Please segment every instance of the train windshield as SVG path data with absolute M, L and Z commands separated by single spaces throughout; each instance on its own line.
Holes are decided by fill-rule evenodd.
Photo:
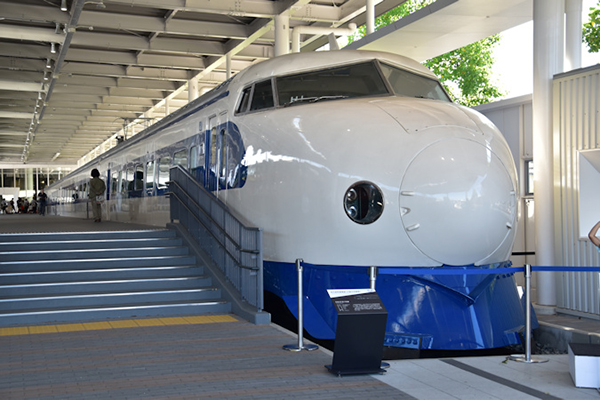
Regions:
M 374 62 L 364 63 L 286 76 L 276 78 L 276 84 L 280 107 L 317 101 L 380 95 L 388 95 L 389 91 L 377 67 Z
M 386 64 L 373 61 L 358 64 L 303 73 L 276 78 L 276 84 L 279 107 L 318 101 L 382 95 L 390 95 L 389 87 L 396 96 L 402 96 L 447 101 L 451 101 L 445 91 L 437 80 L 420 75 Z
M 381 69 L 385 77 L 395 94 L 399 96 L 403 96 L 429 99 L 447 101 L 451 101 L 439 82 L 436 80 L 407 71 L 387 64 L 381 63 Z

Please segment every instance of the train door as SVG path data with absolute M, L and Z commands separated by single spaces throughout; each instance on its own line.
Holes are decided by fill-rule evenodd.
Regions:
M 192 175 L 201 185 L 205 186 L 205 157 L 206 139 L 206 135 L 203 129 L 203 124 L 200 120 L 198 130 L 198 140 L 190 149 L 190 153 L 189 157 L 190 163 L 190 171 Z
M 208 172 L 207 181 L 209 190 L 214 191 L 216 196 L 219 197 L 219 189 L 226 189 L 226 171 L 227 149 L 226 113 L 219 116 L 214 116 L 209 119 L 209 126 L 210 132 L 208 140 L 209 158 Z

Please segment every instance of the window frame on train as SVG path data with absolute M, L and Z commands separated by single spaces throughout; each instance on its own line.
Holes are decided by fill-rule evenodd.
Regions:
M 155 195 L 155 177 L 156 179 L 155 170 L 155 166 L 156 164 L 154 159 L 146 160 L 145 166 L 146 172 L 144 185 L 145 189 L 146 195 Z
M 174 166 L 179 165 L 183 167 L 184 169 L 188 170 L 189 159 L 188 157 L 189 151 L 187 147 L 178 150 L 174 152 L 173 157 L 172 165 Z M 180 162 L 184 160 L 186 161 L 184 162 Z M 183 155 L 183 157 L 180 156 Z
M 158 160 L 157 166 L 156 181 L 156 185 L 157 191 L 161 194 L 168 189 L 168 182 L 170 178 L 169 173 L 172 163 L 173 158 L 172 158 L 171 154 L 163 154 Z M 161 170 L 161 167 L 163 167 L 163 164 L 167 166 L 165 171 Z

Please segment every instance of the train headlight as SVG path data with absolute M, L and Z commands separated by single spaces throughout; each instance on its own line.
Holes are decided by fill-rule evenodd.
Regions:
M 344 196 L 344 208 L 347 215 L 351 220 L 359 224 L 369 224 L 375 222 L 381 215 L 383 211 L 383 196 L 381 191 L 375 184 L 368 182 L 358 182 L 351 186 L 346 192 Z

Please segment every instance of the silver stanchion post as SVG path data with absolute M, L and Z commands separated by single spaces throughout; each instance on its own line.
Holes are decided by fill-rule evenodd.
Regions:
M 296 264 L 298 279 L 298 343 L 294 344 L 284 345 L 283 349 L 290 351 L 294 351 L 298 352 L 302 350 L 306 350 L 310 351 L 318 349 L 318 345 L 308 344 L 304 345 L 303 342 L 303 291 L 302 272 L 303 268 L 302 265 L 303 259 L 296 259 Z
M 376 290 L 377 270 L 378 272 L 377 267 L 373 266 L 369 267 L 369 273 L 370 289 L 374 291 Z M 384 369 L 388 369 L 390 366 L 390 364 L 382 361 L 381 364 L 381 368 Z
M 532 363 L 541 363 L 546 362 L 549 360 L 538 357 L 532 357 L 531 354 L 531 287 L 531 265 L 526 264 L 524 273 L 525 281 L 525 351 L 526 355 L 512 355 L 508 357 L 511 360 L 519 362 Z
M 369 269 L 369 273 L 370 289 L 372 290 L 376 290 L 377 269 L 377 267 L 373 266 L 372 266 Z

